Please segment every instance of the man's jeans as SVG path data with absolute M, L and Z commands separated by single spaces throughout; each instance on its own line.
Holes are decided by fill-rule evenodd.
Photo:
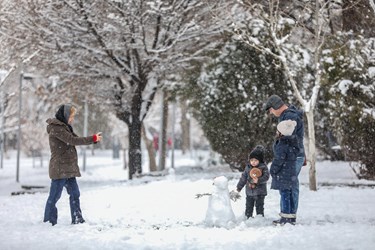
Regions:
M 83 220 L 81 211 L 80 206 L 80 199 L 79 201 L 80 193 L 79 188 L 75 177 L 71 178 L 63 179 L 53 179 L 51 182 L 50 193 L 46 204 L 44 216 L 44 222 L 50 221 L 54 226 L 57 222 L 58 214 L 56 204 L 60 198 L 64 187 L 67 189 L 67 193 L 69 194 L 72 223 L 76 223 Z
M 292 193 L 294 205 L 294 214 L 298 213 L 297 212 L 299 199 L 299 182 L 298 177 L 304 162 L 304 157 L 297 157 L 296 162 L 296 173 L 297 179 L 296 183 L 292 188 Z
M 280 203 L 281 207 L 281 211 L 280 215 L 283 217 L 288 218 L 295 217 L 295 210 L 296 212 L 294 205 L 295 203 L 293 199 L 292 190 L 290 189 L 287 189 L 283 190 L 279 190 L 281 198 Z

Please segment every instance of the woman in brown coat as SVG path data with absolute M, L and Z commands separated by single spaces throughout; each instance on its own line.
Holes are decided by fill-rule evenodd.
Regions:
M 43 222 L 49 222 L 54 226 L 57 222 L 57 209 L 56 204 L 60 197 L 64 186 L 65 187 L 70 197 L 70 207 L 72 222 L 72 224 L 84 223 L 84 221 L 80 207 L 80 193 L 76 178 L 81 176 L 78 164 L 78 158 L 75 146 L 78 145 L 87 145 L 99 142 L 102 138 L 100 133 L 95 134 L 87 137 L 79 137 L 73 132 L 73 128 L 71 126 L 77 109 L 71 104 L 66 104 L 60 106 L 54 118 L 47 119 L 47 131 L 49 135 L 49 142 L 51 153 L 51 157 L 49 165 L 49 176 L 51 179 L 51 184 L 49 196 L 46 204 Z

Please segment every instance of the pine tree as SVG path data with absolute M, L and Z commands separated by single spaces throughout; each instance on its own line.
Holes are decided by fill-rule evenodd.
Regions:
M 337 37 L 336 40 L 331 41 L 331 50 L 326 50 L 325 56 L 326 60 L 325 67 L 327 77 L 324 84 L 329 87 L 323 93 L 329 102 L 321 103 L 319 109 L 319 113 L 325 113 L 326 119 L 321 121 L 338 139 L 338 143 L 345 154 L 347 160 L 358 162 L 359 168 L 353 165 L 353 169 L 359 178 L 371 179 L 375 179 L 375 149 L 373 141 L 375 137 L 375 117 L 374 113 L 375 107 L 374 95 L 375 91 L 374 82 L 374 63 L 373 59 L 375 54 L 373 50 L 375 43 L 375 39 L 371 38 L 367 39 L 359 35 L 354 37 L 352 34 L 347 34 L 352 38 L 347 44 L 347 46 L 339 46 L 337 40 L 344 38 Z M 343 37 L 348 36 L 343 33 Z
M 245 168 L 248 154 L 255 145 L 262 144 L 268 149 L 268 160 L 272 152 L 272 146 L 275 130 L 274 124 L 263 109 L 264 102 L 271 93 L 277 93 L 284 97 L 282 93 L 287 93 L 288 86 L 285 82 L 283 73 L 278 66 L 278 62 L 273 57 L 237 42 L 233 42 L 224 47 L 222 53 L 211 63 L 205 67 L 199 80 L 195 83 L 194 94 L 196 98 L 193 104 L 197 111 L 197 116 L 213 150 L 221 154 L 224 160 L 233 168 Z

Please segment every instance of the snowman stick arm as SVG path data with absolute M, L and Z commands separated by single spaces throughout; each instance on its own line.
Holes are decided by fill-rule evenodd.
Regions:
M 200 194 L 196 194 L 195 198 L 198 199 L 204 196 L 209 196 L 213 194 L 207 193 L 202 193 Z

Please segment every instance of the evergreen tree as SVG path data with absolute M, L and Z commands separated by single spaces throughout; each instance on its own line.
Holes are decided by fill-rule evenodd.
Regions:
M 330 50 L 326 50 L 325 56 L 326 60 L 325 67 L 327 74 L 325 85 L 328 86 L 327 91 L 323 92 L 325 99 L 330 101 L 320 104 L 320 112 L 324 112 L 327 119 L 323 121 L 325 127 L 332 131 L 338 139 L 338 143 L 345 154 L 347 160 L 358 162 L 359 168 L 352 167 L 359 178 L 371 179 L 375 179 L 375 147 L 373 141 L 375 137 L 375 103 L 374 99 L 375 91 L 374 83 L 375 75 L 375 67 L 374 54 L 375 39 L 367 39 L 361 36 L 357 36 L 352 38 L 348 44 L 343 47 L 336 44 L 337 48 L 335 49 L 335 43 L 338 39 L 331 41 Z
M 247 156 L 251 149 L 260 143 L 268 149 L 267 159 L 271 161 L 272 145 L 275 133 L 275 124 L 263 109 L 264 102 L 270 94 L 276 93 L 286 99 L 286 94 L 289 87 L 285 81 L 284 76 L 275 58 L 238 42 L 233 42 L 224 47 L 222 53 L 210 64 L 205 66 L 200 78 L 194 84 L 193 93 L 195 97 L 193 105 L 197 111 L 197 117 L 201 124 L 206 136 L 210 142 L 213 150 L 221 154 L 224 160 L 233 168 L 243 168 L 247 162 Z

